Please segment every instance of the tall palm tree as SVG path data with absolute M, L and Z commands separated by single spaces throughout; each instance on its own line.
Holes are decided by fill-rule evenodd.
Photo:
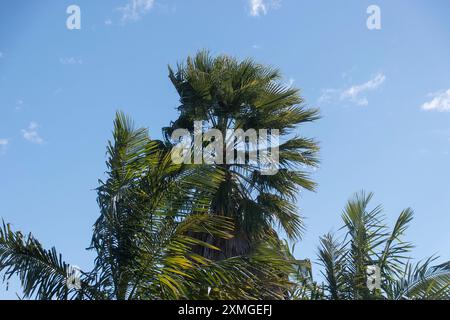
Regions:
M 381 205 L 369 210 L 369 204 L 373 196 L 372 192 L 368 194 L 361 192 L 349 200 L 342 215 L 344 224 L 345 236 L 341 242 L 334 235 L 328 234 L 321 238 L 321 244 L 319 250 L 319 260 L 324 268 L 322 272 L 325 280 L 324 289 L 327 298 L 335 300 L 376 299 L 450 299 L 450 262 L 437 266 L 430 266 L 436 258 L 429 258 L 423 263 L 412 264 L 409 255 L 413 245 L 403 240 L 404 234 L 413 218 L 413 213 L 412 209 L 406 209 L 401 212 L 392 230 L 390 230 L 384 222 Z M 380 284 L 379 289 L 370 285 L 372 280 L 368 276 L 368 266 L 373 266 L 379 269 Z
M 209 214 L 210 204 L 224 176 L 220 170 L 211 167 L 175 165 L 162 143 L 149 138 L 147 130 L 142 128 L 135 129 L 131 120 L 119 112 L 114 123 L 113 141 L 108 145 L 107 178 L 98 188 L 98 200 L 100 215 L 94 226 L 91 248 L 97 255 L 93 270 L 88 272 L 79 271 L 75 278 L 70 266 L 54 248 L 47 250 L 31 235 L 25 236 L 20 232 L 13 232 L 5 222 L 0 230 L 0 272 L 4 273 L 6 280 L 17 274 L 21 282 L 25 298 L 55 299 L 256 299 L 260 297 L 281 298 L 279 291 L 266 288 L 254 274 L 255 270 L 274 285 L 275 289 L 289 285 L 279 273 L 291 272 L 282 262 L 273 245 L 268 241 L 261 243 L 254 255 L 250 257 L 238 257 L 218 262 L 212 261 L 193 252 L 193 246 L 206 247 L 213 251 L 220 249 L 199 239 L 196 234 L 208 234 L 214 238 L 230 239 L 234 229 L 232 219 Z
M 223 55 L 213 58 L 207 51 L 202 51 L 193 57 L 189 57 L 185 64 L 179 65 L 175 71 L 169 67 L 170 78 L 180 97 L 179 118 L 165 129 L 166 139 L 170 141 L 171 134 L 177 129 L 194 130 L 194 121 L 202 121 L 203 129 L 213 128 L 220 131 L 223 137 L 228 137 L 229 130 L 267 129 L 272 131 L 279 130 L 280 137 L 279 150 L 279 171 L 273 175 L 264 175 L 262 161 L 252 162 L 248 160 L 251 147 L 247 146 L 246 153 L 246 160 L 241 162 L 217 164 L 223 171 L 225 176 L 216 193 L 210 209 L 212 213 L 232 218 L 236 226 L 235 236 L 231 239 L 220 239 L 212 240 L 207 234 L 201 239 L 220 247 L 221 251 L 212 251 L 205 247 L 199 251 L 203 256 L 216 260 L 236 256 L 249 254 L 260 238 L 268 234 L 274 234 L 278 225 L 293 241 L 300 237 L 303 227 L 296 205 L 297 194 L 303 189 L 314 190 L 316 184 L 310 179 L 309 169 L 317 165 L 318 146 L 315 140 L 297 135 L 299 126 L 319 119 L 318 110 L 305 107 L 297 89 L 283 84 L 280 71 L 257 63 L 250 59 L 240 61 L 231 57 Z M 223 154 L 228 150 L 239 149 L 237 140 L 227 138 Z M 259 145 L 259 151 L 267 151 L 267 146 Z

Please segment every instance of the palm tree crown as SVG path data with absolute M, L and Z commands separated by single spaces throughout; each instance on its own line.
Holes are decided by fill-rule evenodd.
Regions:
M 221 240 L 216 244 L 223 249 L 219 254 L 207 250 L 201 254 L 217 259 L 250 253 L 253 243 L 266 234 L 273 233 L 278 223 L 291 239 L 299 239 L 303 226 L 296 205 L 296 197 L 301 189 L 314 190 L 316 184 L 310 179 L 308 168 L 317 165 L 318 145 L 314 140 L 298 136 L 295 131 L 301 125 L 318 119 L 318 110 L 305 107 L 297 89 L 291 88 L 281 83 L 281 75 L 279 71 L 256 63 L 249 59 L 241 61 L 228 56 L 211 57 L 208 52 L 202 51 L 192 58 L 188 58 L 184 65 L 179 65 L 176 71 L 170 68 L 170 78 L 180 96 L 179 117 L 169 128 L 165 128 L 167 141 L 173 131 L 179 128 L 193 130 L 194 121 L 202 121 L 204 127 L 218 129 L 225 138 L 228 130 L 238 130 L 261 129 L 278 130 L 281 137 L 279 145 L 279 171 L 274 175 L 262 175 L 260 165 L 248 161 L 216 165 L 221 167 L 225 174 L 225 179 L 220 185 L 210 209 L 211 213 L 232 218 L 237 228 L 235 236 L 232 240 Z M 226 141 L 234 147 L 235 141 Z

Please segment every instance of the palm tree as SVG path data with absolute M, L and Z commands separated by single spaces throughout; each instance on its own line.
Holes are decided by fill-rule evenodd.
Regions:
M 147 130 L 142 128 L 135 129 L 131 120 L 119 112 L 114 123 L 113 141 L 108 144 L 107 179 L 99 182 L 98 197 L 100 216 L 94 226 L 91 248 L 97 254 L 93 270 L 86 272 L 80 270 L 76 278 L 71 267 L 54 248 L 47 250 L 31 235 L 25 236 L 20 232 L 14 232 L 5 222 L 0 230 L 0 272 L 4 273 L 6 281 L 17 274 L 21 282 L 25 298 L 50 299 L 256 299 L 260 297 L 281 298 L 278 288 L 289 285 L 280 274 L 291 272 L 279 257 L 274 245 L 269 240 L 259 245 L 254 255 L 247 257 L 237 257 L 217 262 L 212 261 L 193 252 L 193 246 L 206 247 L 213 251 L 220 249 L 202 241 L 194 235 L 208 233 L 212 238 L 231 239 L 234 228 L 232 219 L 209 214 L 211 202 L 224 176 L 220 169 L 203 166 L 187 166 L 174 164 L 164 145 L 149 138 Z M 255 270 L 274 285 L 275 291 L 262 285 L 259 278 L 254 276 Z
M 324 269 L 322 273 L 325 279 L 324 293 L 328 299 L 338 300 L 373 299 L 450 299 L 450 262 L 437 266 L 430 266 L 436 258 L 429 258 L 423 263 L 412 264 L 408 255 L 413 247 L 412 243 L 406 242 L 402 239 L 407 228 L 413 217 L 412 209 L 406 209 L 401 212 L 392 230 L 383 222 L 382 207 L 378 206 L 370 210 L 368 206 L 374 194 L 358 193 L 348 202 L 342 215 L 344 223 L 345 237 L 341 242 L 334 235 L 328 234 L 321 238 L 321 244 L 319 250 L 319 260 Z M 379 269 L 380 286 L 371 288 L 371 279 L 368 275 L 368 266 L 372 266 Z
M 314 190 L 315 184 L 310 178 L 308 169 L 317 165 L 318 144 L 314 140 L 298 136 L 296 130 L 302 125 L 319 119 L 318 110 L 306 108 L 298 90 L 284 85 L 279 70 L 258 64 L 250 59 L 242 61 L 224 55 L 213 58 L 205 51 L 201 51 L 194 57 L 189 57 L 184 65 L 179 65 L 175 71 L 169 67 L 170 78 L 180 96 L 179 117 L 170 127 L 165 128 L 166 140 L 170 141 L 171 134 L 177 129 L 194 130 L 194 121 L 201 121 L 204 129 L 213 128 L 220 131 L 223 137 L 227 137 L 223 152 L 239 148 L 237 140 L 227 138 L 229 130 L 258 130 L 262 129 L 279 130 L 280 137 L 279 150 L 279 171 L 273 175 L 263 175 L 261 158 L 256 163 L 248 160 L 251 147 L 246 145 L 246 160 L 215 165 L 223 170 L 225 177 L 214 196 L 210 210 L 214 214 L 232 218 L 236 226 L 236 230 L 233 239 L 212 239 L 207 235 L 202 236 L 202 240 L 221 248 L 221 251 L 212 251 L 205 247 L 198 251 L 201 255 L 215 260 L 249 254 L 260 239 L 268 234 L 276 234 L 275 230 L 279 225 L 291 240 L 298 240 L 304 227 L 296 206 L 296 197 L 301 189 Z M 267 151 L 267 146 L 262 145 L 258 151 Z

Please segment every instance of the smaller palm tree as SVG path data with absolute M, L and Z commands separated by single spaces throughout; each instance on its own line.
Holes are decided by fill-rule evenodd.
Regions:
M 330 234 L 324 236 L 320 239 L 319 260 L 324 269 L 322 273 L 325 279 L 323 291 L 326 298 L 335 300 L 372 299 L 450 299 L 450 262 L 437 266 L 430 266 L 436 258 L 429 258 L 423 263 L 412 264 L 410 260 L 409 253 L 413 247 L 411 243 L 403 241 L 403 236 L 413 218 L 413 211 L 409 209 L 403 210 L 391 231 L 383 221 L 382 207 L 378 206 L 370 210 L 368 206 L 374 194 L 361 192 L 353 197 L 347 204 L 342 215 L 344 224 L 345 236 L 342 241 L 338 241 L 334 235 Z M 375 284 L 377 279 L 373 279 L 368 276 L 368 266 L 380 271 L 380 287 L 370 285 Z

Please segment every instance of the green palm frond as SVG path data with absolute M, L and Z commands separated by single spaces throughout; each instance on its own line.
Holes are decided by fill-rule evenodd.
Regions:
M 370 297 L 371 295 L 367 287 L 367 276 L 366 271 L 368 265 L 377 265 L 376 257 L 376 253 L 378 249 L 384 242 L 387 235 L 387 226 L 383 223 L 382 210 L 382 206 L 377 206 L 371 210 L 367 209 L 373 196 L 373 193 L 366 194 L 362 192 L 356 194 L 347 204 L 342 215 L 342 217 L 346 231 L 346 240 L 349 246 L 348 257 L 346 265 L 352 290 L 352 295 L 354 299 L 365 299 Z
M 413 299 L 428 300 L 450 300 L 450 262 L 445 263 L 438 266 L 431 266 L 431 263 L 437 259 L 435 258 L 430 258 L 422 263 L 412 264 L 408 262 L 405 267 L 404 272 L 400 275 L 400 279 L 392 283 L 389 291 L 388 291 L 390 299 L 405 299 L 409 300 Z
M 409 208 L 402 211 L 398 218 L 390 235 L 385 240 L 385 245 L 383 250 L 381 253 L 378 264 L 383 272 L 383 277 L 386 279 L 394 278 L 398 277 L 405 267 L 406 261 L 409 257 L 408 254 L 414 246 L 410 243 L 404 241 L 402 238 L 409 225 L 413 218 L 414 212 Z
M 346 249 L 344 244 L 337 241 L 332 234 L 328 234 L 320 239 L 320 243 L 321 243 L 318 254 L 320 263 L 324 267 L 324 271 L 321 271 L 326 283 L 325 288 L 329 293 L 332 300 L 339 300 L 347 298 L 349 295 L 349 283 L 348 285 L 349 278 L 346 272 L 348 251 Z
M 164 261 L 162 252 L 168 248 L 175 250 L 177 244 L 186 254 L 196 240 L 188 237 L 175 239 L 175 245 L 169 241 L 177 228 L 183 229 L 193 218 L 184 220 L 187 215 L 196 214 L 196 227 L 220 237 L 225 237 L 227 233 L 225 226 L 212 218 L 208 230 L 199 215 L 208 212 L 212 195 L 222 178 L 221 170 L 202 166 L 187 166 L 174 164 L 171 160 L 171 153 L 160 142 L 151 140 L 148 136 L 147 130 L 134 127 L 130 119 L 118 112 L 114 126 L 113 141 L 109 143 L 108 154 L 108 179 L 98 187 L 98 201 L 101 210 L 101 214 L 95 225 L 91 248 L 97 251 L 96 270 L 110 298 L 124 299 L 129 298 L 131 293 L 137 292 L 135 280 L 137 270 L 142 271 L 142 258 L 160 263 Z M 167 274 L 161 273 L 158 282 L 165 284 L 166 289 L 170 288 L 174 292 L 183 292 Z M 187 256 L 171 257 L 176 261 L 186 263 Z M 147 280 L 141 275 L 139 284 Z M 192 224 L 191 229 L 195 230 Z
M 9 224 L 3 224 L 0 230 L 0 272 L 4 272 L 4 281 L 9 280 L 13 276 L 18 275 L 23 288 L 24 298 L 30 298 L 34 297 L 45 300 L 54 299 L 81 299 L 88 297 L 95 299 L 101 295 L 94 289 L 96 288 L 89 286 L 87 274 L 80 273 L 80 279 L 79 288 L 69 285 L 70 275 L 70 265 L 63 260 L 61 255 L 57 253 L 55 248 L 48 250 L 44 249 L 40 243 L 31 235 L 25 236 L 21 233 L 12 231 Z
M 198 269 L 197 279 L 206 279 L 209 291 L 205 296 L 205 291 L 195 298 L 200 299 L 241 300 L 284 299 L 286 294 L 285 290 L 291 285 L 288 276 L 292 271 L 291 267 L 280 253 L 280 252 L 266 242 L 263 242 L 256 246 L 255 252 L 249 256 L 243 257 L 235 257 L 213 262 L 204 268 Z M 202 283 L 201 287 L 205 287 Z

